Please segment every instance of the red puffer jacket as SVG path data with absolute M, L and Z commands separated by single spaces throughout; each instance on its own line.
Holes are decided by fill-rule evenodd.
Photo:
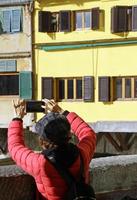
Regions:
M 67 186 L 64 180 L 49 161 L 45 159 L 44 155 L 43 155 L 39 153 L 35 153 L 31 150 L 25 146 L 23 136 L 23 125 L 21 121 L 17 120 L 13 120 L 10 124 L 9 126 L 8 133 L 8 146 L 9 152 L 13 159 L 17 164 L 19 166 L 25 171 L 29 174 L 33 176 L 36 182 L 37 187 L 40 193 L 49 200 L 62 200 L 67 190 Z M 89 126 L 89 125 L 82 120 L 76 113 L 71 112 L 67 115 L 67 119 L 70 121 L 72 131 L 75 133 L 79 140 L 78 148 L 80 149 L 84 162 L 84 166 L 85 174 L 86 178 L 88 176 L 88 172 L 89 164 L 94 153 L 95 148 L 96 144 L 96 136 L 94 132 Z M 76 177 L 78 173 L 80 166 L 80 158 L 78 157 L 71 167 L 69 169 L 72 174 Z

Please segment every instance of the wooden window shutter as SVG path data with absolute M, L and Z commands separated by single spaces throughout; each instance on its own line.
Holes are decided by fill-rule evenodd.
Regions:
M 91 28 L 94 30 L 100 29 L 99 28 L 100 14 L 99 7 L 95 8 L 94 7 L 91 11 Z
M 113 7 L 112 9 L 111 7 L 111 32 L 114 33 L 118 32 L 118 19 L 117 21 L 118 17 L 118 8 L 117 7 Z
M 11 19 L 11 11 L 7 10 L 4 10 L 3 13 L 3 32 L 6 33 L 11 31 L 11 23 L 10 25 Z
M 25 99 L 32 99 L 32 72 L 30 71 L 21 71 L 19 75 L 19 94 L 20 98 Z
M 17 10 L 12 10 L 11 21 L 11 32 L 17 32 L 21 31 L 21 9 L 15 9 Z
M 59 23 L 60 21 L 59 25 L 61 25 L 59 27 L 60 31 L 68 32 L 71 31 L 71 11 L 60 11 L 59 14 Z
M 128 20 L 127 7 L 121 6 L 119 6 L 118 9 L 118 32 L 123 32 L 128 31 Z
M 117 7 L 113 7 L 111 10 L 111 32 L 113 33 L 124 32 L 128 31 L 128 13 L 127 11 L 128 7 L 126 6 L 115 6 Z
M 0 10 L 0 34 L 3 33 L 3 29 L 4 21 L 3 16 L 3 12 L 4 11 Z
M 132 9 L 132 31 L 137 31 L 137 6 L 133 6 Z
M 45 77 L 42 77 L 42 99 L 45 98 L 49 99 L 53 99 L 53 81 L 54 81 L 52 77 L 47 77 L 49 78 Z
M 99 77 L 99 101 L 103 102 L 107 102 L 110 101 L 110 77 Z
M 39 11 L 39 32 L 50 32 L 51 30 L 50 31 L 51 27 L 50 29 L 51 25 L 51 12 L 47 11 Z
M 84 79 L 84 101 L 92 101 L 93 103 L 94 99 L 94 77 L 92 76 L 85 76 Z

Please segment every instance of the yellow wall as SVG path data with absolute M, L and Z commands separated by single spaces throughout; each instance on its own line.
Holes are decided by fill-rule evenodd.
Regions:
M 98 76 L 137 76 L 137 64 L 136 59 L 137 45 L 125 45 L 121 46 L 101 47 L 92 48 L 74 49 L 62 51 L 52 51 L 47 52 L 39 49 L 35 49 L 36 73 L 38 77 L 38 99 L 41 99 L 41 76 L 50 77 L 67 77 L 84 76 L 89 75 L 95 77 L 95 102 L 89 103 L 91 102 L 61 102 L 60 105 L 65 109 L 76 112 L 82 116 L 85 120 L 89 122 L 104 121 L 135 121 L 137 116 L 137 110 L 136 101 L 117 101 L 105 103 L 98 101 Z M 35 27 L 35 44 L 42 43 L 55 43 L 64 42 L 79 41 L 111 39 L 122 39 L 127 38 L 136 37 L 137 32 L 130 32 L 127 34 L 112 34 L 110 31 L 110 10 L 112 6 L 119 5 L 135 5 L 137 4 L 136 0 L 120 0 L 114 1 L 108 0 L 92 1 L 85 1 L 79 0 L 70 2 L 61 0 L 57 1 L 48 0 L 46 1 L 38 1 L 42 3 L 36 2 Z M 74 31 L 67 33 L 53 33 L 55 34 L 39 33 L 38 30 L 38 11 L 41 10 L 57 11 L 62 10 L 76 10 L 93 8 L 99 6 L 101 10 L 105 10 L 105 27 L 104 31 L 95 31 L 91 30 L 87 31 Z

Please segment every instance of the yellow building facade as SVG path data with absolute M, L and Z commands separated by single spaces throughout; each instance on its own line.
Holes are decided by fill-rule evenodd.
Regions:
M 34 38 L 35 66 L 35 80 L 37 81 L 36 94 L 36 99 L 49 98 L 55 98 L 64 109 L 76 112 L 94 127 L 96 132 L 136 132 L 137 128 L 137 64 L 136 60 L 137 44 L 137 0 L 118 0 L 114 1 L 108 0 L 70 1 L 60 0 L 55 1 L 49 0 L 35 1 L 35 13 L 34 17 L 35 23 L 34 28 L 35 34 Z

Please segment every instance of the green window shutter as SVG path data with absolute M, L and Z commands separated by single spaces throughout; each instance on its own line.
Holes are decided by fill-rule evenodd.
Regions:
M 1 60 L 0 63 L 0 72 L 5 72 L 6 70 L 6 60 Z
M 4 33 L 3 32 L 3 11 L 0 11 L 0 34 Z
M 19 75 L 19 94 L 20 98 L 25 99 L 32 99 L 32 72 L 30 71 L 21 71 Z
M 17 63 L 16 60 L 7 60 L 6 63 L 6 71 L 15 72 L 17 67 Z
M 17 65 L 16 60 L 0 60 L 0 72 L 15 72 L 17 67 Z
M 21 9 L 14 9 L 16 10 L 12 10 L 11 13 L 12 13 L 11 16 L 11 32 L 17 32 L 21 31 Z
M 11 11 L 9 10 L 4 10 L 3 13 L 3 29 L 4 33 L 9 33 L 11 30 L 11 23 L 10 25 L 11 19 Z
M 85 76 L 84 79 L 84 101 L 89 102 L 87 101 L 92 101 L 93 103 L 94 99 L 94 77 L 92 76 Z

